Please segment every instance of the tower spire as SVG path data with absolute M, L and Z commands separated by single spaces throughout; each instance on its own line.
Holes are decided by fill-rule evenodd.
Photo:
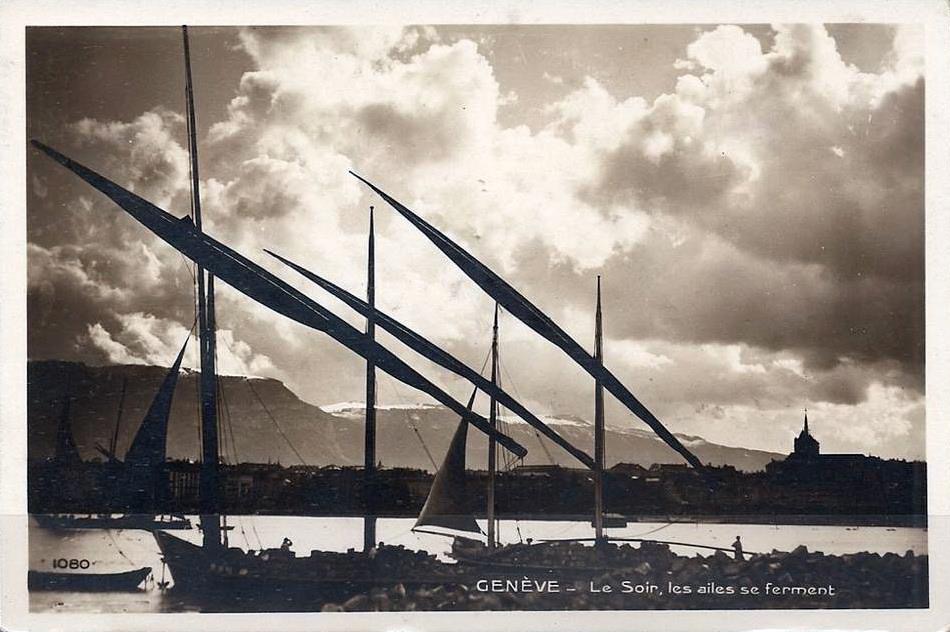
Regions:
M 808 425 L 807 408 L 805 408 L 804 411 L 804 432 L 806 435 L 810 434 Z

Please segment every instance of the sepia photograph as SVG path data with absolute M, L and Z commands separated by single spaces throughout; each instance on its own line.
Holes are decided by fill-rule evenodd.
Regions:
M 615 21 L 601 23 L 359 20 L 241 25 L 231 13 L 219 24 L 29 23 L 22 27 L 25 141 L 10 151 L 23 162 L 21 215 L 25 233 L 23 415 L 3 415 L 22 437 L 23 571 L 1 580 L 25 588 L 25 612 L 64 621 L 88 615 L 311 613 L 311 622 L 352 613 L 410 613 L 604 611 L 929 611 L 940 599 L 929 556 L 945 524 L 928 503 L 928 475 L 945 478 L 947 454 L 927 442 L 942 416 L 927 404 L 940 383 L 927 379 L 931 291 L 927 90 L 932 64 L 925 20 Z

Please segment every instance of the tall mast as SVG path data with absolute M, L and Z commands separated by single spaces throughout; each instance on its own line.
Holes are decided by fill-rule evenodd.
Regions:
M 595 506 L 594 524 L 595 530 L 595 543 L 600 544 L 604 543 L 603 520 L 604 507 L 603 498 L 603 476 L 605 456 L 604 436 L 605 432 L 604 392 L 601 381 L 597 379 L 595 387 L 595 422 L 594 426 L 595 454 L 594 484 Z M 601 280 L 598 274 L 597 283 L 595 327 L 595 358 L 598 364 L 603 365 L 603 334 L 601 296 Z
M 495 510 L 496 463 L 497 449 L 496 442 L 493 436 L 489 436 L 488 451 L 488 480 L 487 503 L 487 537 L 489 549 L 494 549 L 497 541 Z M 498 360 L 498 322 L 499 308 L 497 302 L 495 306 L 491 352 L 491 383 L 497 386 Z M 489 423 L 492 429 L 497 429 L 497 401 L 493 394 L 490 400 L 490 410 Z
M 364 500 L 366 512 L 364 519 L 364 551 L 370 551 L 376 544 L 376 519 L 375 514 L 376 468 L 376 367 L 372 359 L 367 359 L 366 372 L 366 393 L 364 467 Z M 369 221 L 367 281 L 367 303 L 370 309 L 367 313 L 366 326 L 366 333 L 369 338 L 375 338 L 375 255 L 373 206 L 370 206 Z
M 214 307 L 214 278 L 201 267 L 196 266 L 200 372 L 202 459 L 199 483 L 199 503 L 200 519 L 204 547 L 214 548 L 221 547 L 221 533 L 217 499 L 218 485 L 217 377 L 215 364 L 216 352 L 216 331 Z M 191 172 L 192 208 L 195 227 L 200 232 L 202 228 L 195 107 L 187 26 L 182 26 L 185 63 L 187 118 L 189 149 Z

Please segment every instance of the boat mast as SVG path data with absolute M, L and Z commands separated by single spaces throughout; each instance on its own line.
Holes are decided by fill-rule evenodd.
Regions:
M 200 522 L 203 535 L 203 547 L 216 548 L 221 547 L 221 533 L 217 499 L 218 485 L 217 379 L 215 362 L 216 356 L 216 332 L 214 302 L 214 277 L 200 266 L 196 266 L 198 323 L 199 339 L 202 458 L 199 483 L 199 500 Z M 187 118 L 191 179 L 193 220 L 197 231 L 202 231 L 195 107 L 187 26 L 182 26 L 185 63 Z
M 365 505 L 364 528 L 364 551 L 369 551 L 376 546 L 376 519 L 375 515 L 376 469 L 376 369 L 373 359 L 367 359 L 366 370 L 366 400 L 365 423 L 364 468 L 364 501 Z M 369 307 L 366 318 L 366 335 L 373 340 L 375 334 L 375 272 L 374 207 L 370 205 L 369 220 L 367 282 L 367 303 Z
M 603 528 L 604 521 L 603 484 L 603 476 L 605 456 L 604 436 L 605 432 L 604 392 L 601 381 L 597 379 L 595 387 L 595 422 L 594 426 L 595 452 L 594 486 L 595 506 L 594 524 L 595 530 L 595 542 L 599 545 L 605 543 Z M 603 365 L 603 340 L 601 294 L 601 277 L 597 275 L 597 285 L 595 326 L 595 358 L 598 364 Z
M 110 446 L 109 450 L 112 459 L 116 459 L 117 442 L 121 420 L 123 412 L 127 386 L 127 377 L 124 376 L 123 379 L 121 392 L 114 432 L 110 442 Z
M 493 436 L 489 436 L 488 453 L 488 481 L 487 504 L 487 537 L 489 549 L 494 549 L 497 543 L 495 505 L 496 469 L 497 446 Z M 497 302 L 495 306 L 491 352 L 491 383 L 497 387 L 498 379 L 498 322 L 499 308 Z M 490 400 L 490 410 L 489 423 L 492 429 L 497 429 L 497 401 L 493 394 Z
M 81 464 L 82 460 L 80 455 L 72 432 L 70 420 L 71 397 L 67 395 L 65 398 L 57 433 L 57 443 L 54 456 L 56 462 L 65 467 L 71 467 Z

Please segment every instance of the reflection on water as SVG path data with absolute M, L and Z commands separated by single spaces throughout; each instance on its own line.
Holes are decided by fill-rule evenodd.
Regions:
M 162 579 L 163 567 L 157 545 L 149 532 L 136 530 L 50 530 L 41 528 L 31 519 L 29 533 L 29 562 L 31 570 L 52 571 L 54 559 L 89 560 L 89 572 L 104 573 L 122 572 L 145 566 L 153 567 L 153 576 L 142 591 L 130 593 L 31 592 L 30 607 L 32 611 L 133 612 L 170 612 L 198 610 L 196 606 L 158 590 L 156 583 Z M 741 536 L 746 552 L 766 552 L 774 549 L 787 551 L 803 544 L 811 550 L 835 555 L 863 551 L 879 553 L 912 551 L 916 554 L 927 554 L 927 530 L 918 528 L 907 528 L 683 523 L 630 523 L 627 527 L 608 530 L 615 537 L 642 537 L 665 541 L 729 547 L 737 535 Z M 298 555 L 307 556 L 311 550 L 343 551 L 362 548 L 362 520 L 358 518 L 337 518 L 270 516 L 231 516 L 230 520 L 229 545 L 248 549 L 278 547 L 285 536 L 290 538 Z M 562 521 L 527 521 L 503 521 L 500 528 L 501 540 L 507 542 L 549 539 L 587 538 L 593 534 L 589 523 Z M 446 559 L 451 545 L 451 538 L 412 532 L 413 518 L 381 518 L 376 525 L 379 540 L 415 550 L 424 550 Z M 196 529 L 174 532 L 178 536 L 200 544 L 201 533 Z M 672 544 L 671 549 L 680 555 L 694 555 L 698 549 Z

